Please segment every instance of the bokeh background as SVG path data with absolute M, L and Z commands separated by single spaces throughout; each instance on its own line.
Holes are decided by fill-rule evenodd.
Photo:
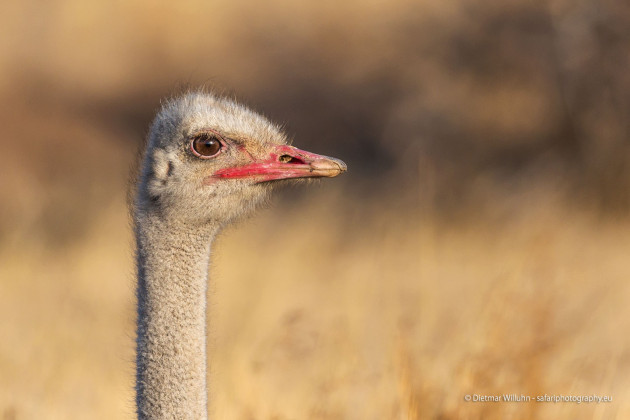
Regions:
M 3 3 L 0 25 L 0 419 L 133 419 L 134 273 L 127 201 L 131 168 L 160 99 L 201 84 L 237 98 L 285 126 L 297 146 L 346 160 L 350 171 L 342 177 L 283 191 L 270 208 L 220 236 L 210 273 L 210 409 L 216 419 L 630 419 L 630 3 L 624 0 L 474 1 L 462 0 L 234 1 L 27 1 Z M 531 395 L 609 395 L 613 403 L 467 403 L 465 394 L 505 394 Z

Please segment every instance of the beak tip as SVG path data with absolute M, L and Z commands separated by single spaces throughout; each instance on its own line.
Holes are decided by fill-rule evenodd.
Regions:
M 347 165 L 342 161 L 338 159 L 329 157 L 322 157 L 322 159 L 318 159 L 310 163 L 311 168 L 317 171 L 322 172 L 322 174 L 326 173 L 326 176 L 334 177 L 342 173 L 347 171 Z
M 332 162 L 337 165 L 336 171 L 332 173 L 331 177 L 334 177 L 340 175 L 345 172 L 347 171 L 347 166 L 343 161 L 336 159 Z

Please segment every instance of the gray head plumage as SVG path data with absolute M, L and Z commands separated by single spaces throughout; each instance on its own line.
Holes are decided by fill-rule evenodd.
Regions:
M 263 199 L 276 179 L 335 176 L 345 170 L 345 164 L 339 160 L 309 153 L 287 145 L 287 138 L 280 128 L 264 117 L 231 100 L 203 92 L 194 92 L 166 102 L 155 118 L 151 128 L 146 149 L 136 205 L 143 211 L 160 211 L 175 215 L 180 219 L 195 223 L 212 221 L 222 224 L 251 211 Z

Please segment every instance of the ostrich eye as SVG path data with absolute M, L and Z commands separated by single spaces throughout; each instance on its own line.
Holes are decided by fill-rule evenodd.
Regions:
M 212 157 L 218 154 L 218 153 L 222 147 L 222 143 L 220 141 L 215 135 L 209 134 L 204 133 L 194 137 L 191 142 L 191 148 L 195 155 L 203 158 Z

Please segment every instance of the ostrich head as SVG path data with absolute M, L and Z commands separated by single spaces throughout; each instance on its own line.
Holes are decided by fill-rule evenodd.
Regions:
M 262 201 L 276 180 L 315 177 L 334 177 L 346 170 L 346 165 L 340 160 L 304 151 L 288 145 L 286 137 L 278 127 L 260 115 L 230 100 L 205 93 L 190 93 L 166 103 L 158 113 L 151 127 L 141 175 L 137 205 L 140 213 L 157 212 L 163 216 L 191 223 L 215 223 L 221 225 L 248 213 Z

